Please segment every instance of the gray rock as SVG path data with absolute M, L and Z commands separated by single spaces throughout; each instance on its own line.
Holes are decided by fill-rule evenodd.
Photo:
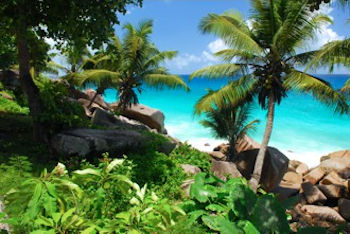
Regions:
M 67 156 L 77 155 L 84 156 L 95 154 L 101 154 L 107 152 L 114 154 L 122 154 L 138 150 L 154 139 L 150 135 L 146 135 L 134 130 L 110 130 L 88 129 L 75 129 L 60 133 L 53 137 L 51 141 L 51 146 L 56 153 Z M 159 146 L 158 152 L 168 153 L 176 147 L 169 141 Z
M 314 185 L 310 182 L 304 182 L 301 186 L 305 197 L 308 203 L 311 204 L 320 203 L 324 203 L 326 200 L 327 202 L 327 197 L 319 190 L 317 186 Z
M 221 151 L 215 151 L 207 153 L 213 158 L 216 160 L 223 161 L 225 161 L 227 157 L 226 157 L 225 153 L 224 155 Z
M 201 169 L 199 167 L 188 164 L 181 164 L 181 166 L 185 172 L 187 174 L 191 175 L 195 175 L 201 172 Z
M 333 209 L 329 207 L 323 206 L 307 205 L 305 205 L 301 207 L 301 210 L 305 213 L 310 215 L 315 218 L 317 218 L 321 220 L 328 221 L 336 223 L 344 223 L 345 221 L 343 217 L 337 212 Z
M 182 189 L 184 190 L 186 197 L 190 197 L 190 190 L 191 186 L 195 181 L 194 179 L 191 179 L 184 181 L 182 185 L 181 186 Z
M 98 108 L 96 108 L 93 113 L 92 117 L 91 122 L 96 125 L 103 126 L 114 129 L 125 129 L 146 130 L 150 130 L 150 128 L 143 124 L 137 121 L 133 120 L 131 120 L 123 116 L 117 116 L 105 110 Z
M 238 177 L 242 177 L 242 175 L 234 163 L 230 162 L 219 161 L 213 160 L 212 163 L 211 171 L 212 171 L 214 175 L 222 179 L 222 180 L 226 180 L 227 175 L 228 176 L 230 176 L 233 178 Z
M 347 220 L 350 221 L 350 200 L 342 198 L 338 200 L 338 205 L 339 211 L 342 216 L 343 217 Z
M 262 173 L 260 182 L 262 186 L 265 190 L 269 192 L 273 190 L 281 181 L 285 173 L 287 172 L 288 168 L 289 159 L 277 149 L 270 147 L 268 147 L 263 165 Z M 235 163 L 237 167 L 242 174 L 245 178 L 250 179 L 255 165 L 256 157 L 258 153 L 259 149 L 254 149 L 245 151 L 238 154 Z
M 305 180 L 311 182 L 312 184 L 316 184 L 317 183 L 324 177 L 325 173 L 325 171 L 319 167 L 317 167 L 313 169 L 307 174 L 303 177 L 304 179 Z
M 153 129 L 156 129 L 159 133 L 166 134 L 166 131 L 164 125 L 165 116 L 164 115 L 160 110 L 154 109 L 144 105 L 138 104 L 137 105 L 133 105 L 125 110 L 121 110 L 120 113 L 127 118 L 136 120 L 144 124 Z M 117 104 L 113 103 L 115 104 L 111 104 L 112 107 L 117 106 Z
M 345 186 L 333 184 L 325 185 L 320 184 L 320 185 L 317 186 L 323 193 L 327 198 L 331 199 L 340 198 L 344 196 L 345 194 Z
M 94 102 L 96 104 L 104 109 L 108 110 L 109 109 L 110 109 L 109 105 L 105 102 L 103 97 L 101 96 L 103 95 L 98 94 L 95 99 Z M 91 101 L 95 95 L 96 93 L 96 91 L 92 89 L 88 89 L 83 92 L 88 96 L 88 100 Z

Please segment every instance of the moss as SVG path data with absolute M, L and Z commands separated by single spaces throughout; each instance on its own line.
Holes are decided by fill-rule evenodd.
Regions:
M 15 101 L 7 99 L 1 96 L 0 97 L 0 112 L 3 112 L 15 114 L 21 114 L 28 115 L 29 113 L 29 108 L 27 107 L 23 107 L 21 106 Z

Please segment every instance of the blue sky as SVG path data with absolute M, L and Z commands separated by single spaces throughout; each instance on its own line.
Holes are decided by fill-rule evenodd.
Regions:
M 139 8 L 131 6 L 126 15 L 118 15 L 121 24 L 116 26 L 116 31 L 118 35 L 122 35 L 121 25 L 130 22 L 136 25 L 140 20 L 149 19 L 154 19 L 154 32 L 151 38 L 160 50 L 175 50 L 179 51 L 179 55 L 173 60 L 166 64 L 171 72 L 179 74 L 188 74 L 204 66 L 218 62 L 210 54 L 220 49 L 225 48 L 223 42 L 211 35 L 202 35 L 198 29 L 199 20 L 209 13 L 222 13 L 227 10 L 232 9 L 240 11 L 245 16 L 249 16 L 249 0 L 144 0 L 143 7 Z M 318 40 L 310 42 L 309 49 L 315 49 L 330 40 L 342 39 L 350 36 L 350 25 L 346 23 L 346 19 L 350 18 L 350 9 L 342 9 L 336 4 L 322 6 L 321 11 L 326 14 L 330 15 L 334 20 L 334 24 L 325 26 L 318 36 Z M 345 68 L 339 68 L 334 72 L 339 73 L 349 73 Z M 319 69 L 315 73 L 326 73 L 325 69 Z

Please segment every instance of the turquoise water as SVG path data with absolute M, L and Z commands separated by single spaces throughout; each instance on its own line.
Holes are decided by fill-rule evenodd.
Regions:
M 317 155 L 321 156 L 329 152 L 350 148 L 350 117 L 334 114 L 331 109 L 315 100 L 311 96 L 297 93 L 289 93 L 288 97 L 283 100 L 281 105 L 277 106 L 273 131 L 270 143 L 270 145 L 278 148 L 285 152 L 295 153 L 302 157 L 308 155 Z M 180 90 L 156 90 L 145 88 L 140 96 L 140 103 L 159 109 L 166 115 L 165 125 L 169 133 L 183 141 L 188 140 L 192 142 L 202 141 L 203 145 L 207 142 L 213 142 L 210 130 L 203 127 L 199 124 L 200 117 L 193 116 L 193 106 L 200 97 L 206 93 L 205 88 L 217 89 L 226 84 L 227 80 L 215 80 L 196 79 L 188 83 L 192 91 L 188 92 Z M 265 126 L 266 115 L 266 111 L 262 110 L 257 106 L 252 112 L 252 118 L 262 120 L 254 133 L 249 134 L 257 141 L 260 142 L 262 138 Z M 347 75 L 320 75 L 320 77 L 331 82 L 335 88 L 341 87 L 349 76 Z M 113 102 L 117 99 L 115 90 L 107 90 L 105 96 L 106 102 Z M 188 75 L 183 75 L 184 79 L 188 79 Z

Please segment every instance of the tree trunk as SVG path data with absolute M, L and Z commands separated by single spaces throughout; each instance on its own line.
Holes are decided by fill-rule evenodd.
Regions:
M 97 96 L 98 95 L 103 93 L 103 89 L 97 88 L 96 92 L 92 99 L 90 101 L 89 105 L 87 106 L 88 110 L 94 102 Z
M 267 121 L 263 140 L 257 156 L 256 159 L 253 173 L 249 183 L 254 192 L 256 192 L 259 184 L 262 172 L 263 164 L 269 141 L 271 136 L 273 124 L 275 107 L 275 100 L 273 94 L 271 93 L 268 100 L 268 108 Z
M 31 115 L 33 119 L 33 136 L 36 141 L 43 142 L 47 140 L 47 136 L 45 128 L 40 124 L 39 119 L 39 115 L 43 112 L 40 96 L 39 90 L 35 84 L 30 74 L 30 59 L 29 50 L 26 38 L 27 30 L 25 23 L 22 23 L 21 27 L 19 27 L 16 33 L 17 47 L 18 51 L 19 73 L 21 86 L 23 91 L 27 97 L 29 105 Z

